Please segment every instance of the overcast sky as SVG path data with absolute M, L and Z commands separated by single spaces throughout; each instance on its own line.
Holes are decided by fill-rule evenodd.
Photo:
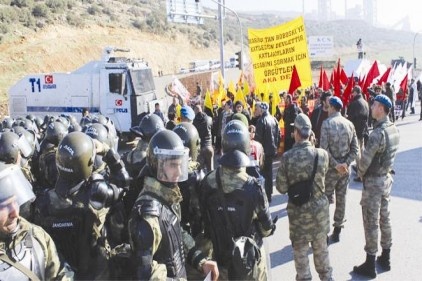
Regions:
M 422 3 L 417 0 L 377 0 L 377 7 L 378 11 L 377 22 L 378 22 L 385 27 L 394 25 L 399 21 L 408 15 L 410 19 L 411 29 L 415 32 L 422 31 Z M 302 12 L 304 2 L 305 14 L 317 11 L 318 0 L 229 0 L 225 0 L 225 5 L 236 11 L 295 11 Z M 363 0 L 331 0 L 332 9 L 340 16 L 344 16 L 344 14 L 346 3 L 348 9 L 355 7 L 357 5 L 363 6 Z M 216 9 L 218 5 L 209 0 L 201 0 L 204 6 L 211 7 Z

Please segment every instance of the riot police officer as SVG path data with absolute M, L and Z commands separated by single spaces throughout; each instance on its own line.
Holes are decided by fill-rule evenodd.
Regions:
M 77 279 L 109 279 L 107 261 L 110 256 L 109 246 L 104 228 L 105 219 L 110 207 L 121 199 L 129 184 L 128 175 L 118 154 L 111 149 L 81 132 L 72 132 L 65 136 L 59 145 L 56 155 L 56 163 L 58 170 L 58 177 L 55 188 L 40 195 L 35 202 L 35 221 L 48 231 L 55 241 L 59 250 L 75 270 Z M 104 154 L 103 159 L 110 168 L 110 178 L 107 182 L 102 175 L 93 172 L 96 153 Z
M 239 120 L 229 121 L 223 131 L 222 140 L 223 154 L 219 161 L 221 166 L 207 175 L 201 184 L 200 193 L 200 204 L 202 208 L 205 231 L 205 237 L 212 241 L 213 253 L 219 265 L 223 267 L 220 271 L 223 279 L 244 279 L 267 280 L 267 274 L 266 261 L 262 238 L 271 235 L 275 229 L 275 223 L 272 221 L 264 185 L 259 185 L 257 179 L 246 174 L 246 167 L 250 162 L 249 156 L 250 142 L 248 128 Z M 256 276 L 239 276 L 236 272 L 236 267 L 233 263 L 231 252 L 233 248 L 232 240 L 241 236 L 245 236 L 253 239 L 261 251 L 261 256 L 255 268 Z
M 17 165 L 0 163 L 0 280 L 73 280 L 73 273 L 70 269 L 64 262 L 60 261 L 55 245 L 50 236 L 40 227 L 32 224 L 20 216 L 19 211 L 21 205 L 29 201 L 33 201 L 35 197 L 31 186 Z
M 139 173 L 146 162 L 146 152 L 148 145 L 149 141 L 154 134 L 158 131 L 164 129 L 164 124 L 160 117 L 154 114 L 150 114 L 144 116 L 141 120 L 138 126 L 133 126 L 130 130 L 135 136 L 140 138 L 136 146 L 133 150 L 126 154 L 122 157 L 127 167 L 129 173 L 131 177 L 136 177 Z
M 133 207 L 129 222 L 129 232 L 133 255 L 133 259 L 135 270 L 134 277 L 139 280 L 163 280 L 170 278 L 181 280 L 186 279 L 185 259 L 187 255 L 188 262 L 205 273 L 212 272 L 213 280 L 218 279 L 218 271 L 216 263 L 205 259 L 205 255 L 197 249 L 191 236 L 184 232 L 180 225 L 180 204 L 182 196 L 177 183 L 188 179 L 188 156 L 189 152 L 175 132 L 167 130 L 161 130 L 152 137 L 148 146 L 147 165 L 148 173 L 144 175 L 143 187 Z M 188 251 L 185 256 L 185 249 Z
M 0 133 L 0 161 L 6 164 L 15 164 L 19 166 L 27 179 L 31 185 L 34 181 L 34 178 L 31 172 L 28 163 L 22 159 L 28 159 L 32 152 L 32 148 L 23 135 L 19 135 L 14 132 L 10 131 Z M 31 202 L 25 202 L 21 207 L 21 216 L 27 219 L 30 219 Z
M 33 160 L 38 162 L 38 172 L 35 174 L 40 187 L 44 189 L 53 188 L 56 182 L 58 174 L 56 166 L 56 153 L 58 145 L 63 138 L 67 135 L 68 131 L 65 125 L 61 122 L 57 121 L 53 121 L 47 125 L 45 136 L 41 143 L 40 148 L 39 158 Z
M 202 227 L 198 197 L 197 192 L 200 183 L 204 176 L 204 172 L 200 168 L 200 164 L 197 160 L 200 148 L 200 140 L 198 132 L 195 126 L 191 123 L 185 122 L 180 122 L 173 130 L 181 139 L 185 147 L 189 149 L 188 180 L 178 183 L 182 194 L 183 200 L 181 203 L 181 210 L 182 218 L 181 216 L 182 227 L 194 237 L 202 231 Z

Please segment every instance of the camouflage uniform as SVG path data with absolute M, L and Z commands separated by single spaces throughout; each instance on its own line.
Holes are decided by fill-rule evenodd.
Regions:
M 148 147 L 148 142 L 144 141 L 145 140 L 140 139 L 137 144 L 137 146 L 125 155 L 122 158 L 126 166 L 126 168 L 128 172 L 131 177 L 136 177 L 145 163 L 146 152 Z
M 180 223 L 181 211 L 180 204 L 182 197 L 179 187 L 169 188 L 163 185 L 153 177 L 145 177 L 143 188 L 137 199 L 129 221 L 130 241 L 136 267 L 143 266 L 148 266 L 148 264 L 144 264 L 147 260 L 145 257 L 145 252 L 150 252 L 152 259 L 149 280 L 166 280 L 167 277 L 171 277 L 167 267 L 165 263 L 159 263 L 156 259 L 159 250 L 163 252 L 161 245 L 164 240 L 164 233 L 159 220 L 159 216 L 151 214 L 144 214 L 142 206 L 147 201 L 157 201 L 161 203 L 163 207 L 171 208 L 172 213 L 176 215 L 178 219 L 172 223 L 180 228 L 183 245 L 183 250 L 182 257 L 186 253 L 191 264 L 199 270 L 205 260 L 205 256 L 200 251 L 195 248 L 195 242 L 191 236 L 180 227 Z M 144 246 L 139 243 L 144 241 L 144 237 L 140 238 L 139 233 L 143 231 L 138 228 L 142 221 L 146 222 L 152 232 L 152 238 L 151 245 L 148 245 L 149 250 L 146 251 Z M 138 268 L 135 274 L 137 279 L 146 279 Z M 186 280 L 186 273 L 184 268 L 181 269 L 183 277 L 178 277 L 177 280 Z M 172 241 L 176 247 L 178 241 Z M 184 262 L 182 261 L 184 267 Z
M 287 204 L 287 210 L 289 221 L 290 239 L 291 239 L 294 252 L 295 264 L 297 273 L 296 280 L 311 280 L 312 278 L 309 266 L 308 254 L 309 242 L 311 242 L 314 255 L 315 266 L 321 280 L 331 280 L 332 270 L 330 265 L 326 238 L 329 231 L 329 205 L 328 200 L 324 193 L 325 188 L 324 181 L 328 168 L 329 160 L 326 150 L 314 148 L 308 140 L 303 142 L 295 143 L 293 147 L 282 155 L 279 168 L 276 179 L 276 188 L 280 193 L 285 194 L 288 192 L 288 179 L 290 184 L 309 179 L 313 168 L 315 153 L 318 152 L 318 165 L 314 180 L 314 185 L 313 196 L 310 201 L 301 206 L 297 206 L 290 202 Z
M 343 227 L 345 219 L 346 196 L 349 183 L 349 173 L 342 175 L 336 169 L 336 165 L 339 164 L 346 163 L 348 167 L 357 157 L 359 148 L 358 147 L 357 137 L 353 123 L 341 116 L 340 112 L 335 112 L 325 120 L 323 122 L 321 129 L 320 147 L 327 151 L 329 156 L 329 168 L 326 175 L 325 182 L 326 189 L 325 192 L 328 198 L 332 197 L 332 196 L 335 191 L 336 201 L 336 206 L 334 216 L 334 227 Z
M 241 229 L 246 232 L 250 231 L 255 232 L 249 235 L 246 233 L 237 233 L 237 236 L 253 236 L 255 241 L 258 240 L 256 245 L 260 246 L 261 254 L 261 259 L 257 265 L 257 280 L 267 280 L 266 254 L 262 242 L 262 237 L 266 237 L 272 234 L 273 228 L 267 198 L 264 187 L 261 186 L 255 199 L 257 200 L 257 206 L 247 206 L 253 209 L 252 225 L 247 229 Z M 208 243 L 211 247 L 210 253 L 216 255 L 217 247 L 210 239 L 211 235 L 210 226 L 216 230 L 214 236 L 218 235 L 219 225 L 214 221 L 210 221 L 210 211 L 204 209 L 209 208 L 208 201 L 213 195 L 213 191 L 217 190 L 216 169 L 208 174 L 201 185 L 201 193 L 200 197 L 201 207 L 204 207 L 203 211 L 205 227 L 205 237 L 202 243 Z M 246 172 L 246 167 L 236 168 L 227 168 L 221 165 L 221 183 L 224 194 L 232 193 L 243 187 L 245 183 L 250 177 Z M 219 280 L 228 280 L 228 269 L 230 262 L 226 260 L 219 263 L 219 271 L 220 273 Z M 237 223 L 233 223 L 232 226 L 234 233 L 237 229 Z M 234 213 L 232 210 L 229 215 L 231 219 Z M 238 220 L 241 221 L 245 220 L 239 215 Z M 225 253 L 220 253 L 223 257 Z
M 381 234 L 381 245 L 383 249 L 390 249 L 392 244 L 391 226 L 389 215 L 389 208 L 390 194 L 393 181 L 390 171 L 392 170 L 393 163 L 399 144 L 399 132 L 393 123 L 386 117 L 374 124 L 374 129 L 370 135 L 358 165 L 358 175 L 363 178 L 363 187 L 361 203 L 363 216 L 366 243 L 365 250 L 369 255 L 376 255 L 378 247 L 378 225 L 380 226 Z
M 32 246 L 33 250 L 31 250 L 33 256 L 44 258 L 42 265 L 36 260 L 31 259 L 30 262 L 31 265 L 29 269 L 37 275 L 40 280 L 73 280 L 73 273 L 68 266 L 61 262 L 60 260 L 54 243 L 50 236 L 40 227 L 30 223 L 23 218 L 19 218 L 19 228 L 17 232 L 10 237 L 5 237 L 4 234 L 0 234 L 0 252 L 8 255 L 12 260 L 15 259 L 19 262 L 24 265 L 25 256 L 21 256 L 20 254 L 24 255 L 23 250 L 29 246 L 25 243 L 28 238 L 33 241 Z M 28 277 L 19 271 L 10 274 L 10 269 L 6 269 L 8 264 L 6 262 L 0 261 L 0 280 L 6 280 L 2 274 L 7 272 L 9 278 L 16 280 L 16 278 L 21 278 L 21 280 L 28 280 Z M 42 253 L 36 252 L 37 248 L 41 249 Z M 23 247 L 17 250 L 18 246 L 23 246 Z M 19 259 L 20 255 L 23 259 Z

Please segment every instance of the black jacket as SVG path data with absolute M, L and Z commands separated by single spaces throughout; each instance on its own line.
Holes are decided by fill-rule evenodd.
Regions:
M 357 137 L 360 141 L 362 139 L 365 132 L 367 132 L 368 126 L 369 110 L 369 106 L 367 102 L 360 93 L 353 98 L 353 99 L 349 105 L 347 111 L 348 118 L 354 125 L 356 131 Z
M 193 125 L 197 128 L 198 132 L 201 142 L 201 147 L 211 146 L 212 144 L 212 137 L 211 132 L 213 123 L 211 117 L 210 117 L 206 114 L 203 112 L 198 112 L 195 117 L 193 121 Z
M 261 143 L 264 149 L 264 154 L 268 156 L 272 156 L 276 155 L 280 141 L 280 131 L 278 125 L 277 120 L 267 112 L 264 112 L 261 116 L 257 121 L 256 125 L 256 129 L 255 140 Z

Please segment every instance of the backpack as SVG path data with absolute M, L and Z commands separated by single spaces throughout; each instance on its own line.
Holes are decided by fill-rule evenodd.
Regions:
M 258 265 L 261 260 L 261 253 L 260 249 L 256 243 L 252 238 L 245 236 L 241 236 L 233 240 L 232 261 L 228 271 L 230 281 L 231 280 L 258 280 Z
M 228 268 L 228 276 L 230 280 L 257 280 L 258 276 L 258 265 L 261 260 L 261 252 L 259 247 L 253 238 L 246 236 L 240 236 L 232 239 L 232 243 L 230 244 L 231 250 L 230 264 Z M 233 230 L 232 230 L 229 217 L 227 213 L 227 206 L 221 184 L 220 172 L 220 168 L 217 168 L 216 177 L 218 188 L 218 195 L 222 204 L 225 223 L 227 228 L 227 232 L 230 237 L 233 237 Z

